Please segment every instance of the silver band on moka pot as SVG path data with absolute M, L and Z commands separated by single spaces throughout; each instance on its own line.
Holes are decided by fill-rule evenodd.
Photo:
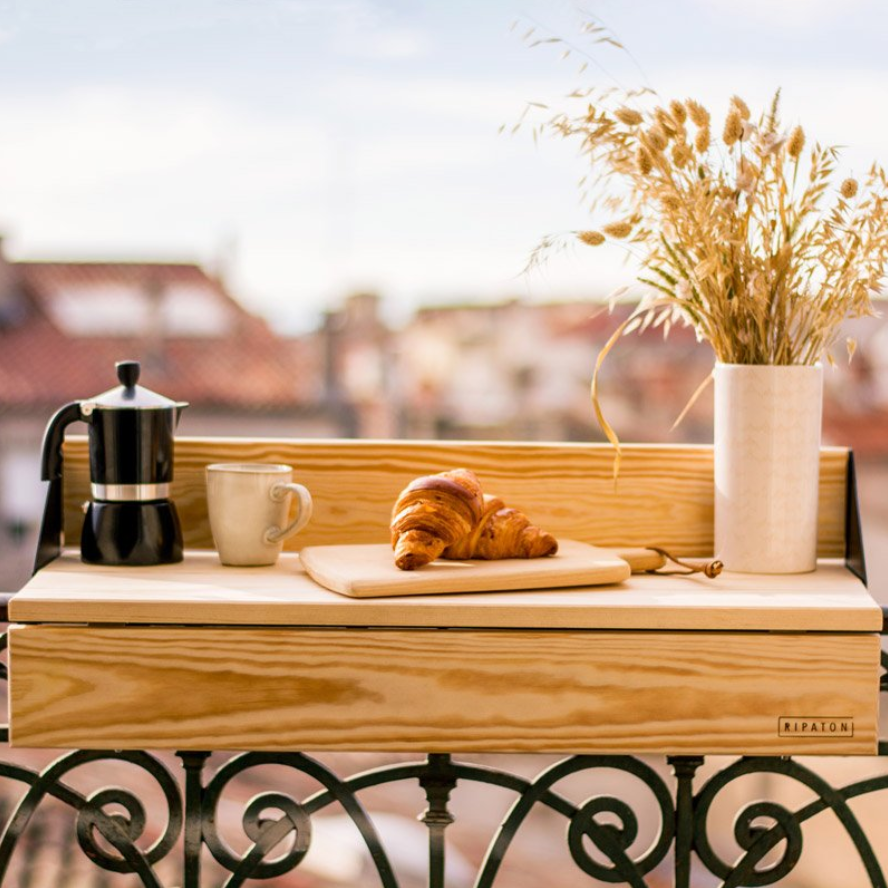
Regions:
M 105 484 L 91 483 L 91 493 L 94 500 L 109 502 L 142 502 L 170 498 L 170 483 L 118 484 Z

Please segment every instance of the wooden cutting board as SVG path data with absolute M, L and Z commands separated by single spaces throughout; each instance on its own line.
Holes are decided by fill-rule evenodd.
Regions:
M 491 591 L 504 591 L 620 583 L 631 575 L 630 563 L 612 551 L 572 540 L 559 540 L 559 552 L 554 556 L 532 559 L 506 559 L 494 561 L 452 561 L 440 559 L 414 571 L 403 571 L 395 567 L 391 545 L 385 544 L 338 545 L 306 547 L 300 553 L 300 560 L 307 573 L 319 584 L 331 590 L 350 597 L 361 598 Z

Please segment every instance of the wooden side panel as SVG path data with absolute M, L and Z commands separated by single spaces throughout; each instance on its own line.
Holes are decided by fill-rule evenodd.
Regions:
M 73 627 L 17 626 L 11 630 L 11 720 L 14 746 L 40 747 L 216 749 L 737 754 L 875 754 L 879 647 L 877 635 L 540 631 Z
M 186 548 L 212 548 L 206 511 L 204 469 L 209 462 L 284 462 L 295 466 L 298 479 L 309 487 L 317 505 L 310 525 L 286 545 L 294 550 L 309 545 L 387 542 L 391 508 L 401 489 L 416 476 L 463 466 L 477 471 L 487 490 L 522 508 L 541 526 L 556 535 L 607 547 L 662 546 L 680 555 L 708 554 L 713 548 L 713 477 L 712 448 L 697 446 L 626 445 L 620 478 L 615 487 L 613 479 L 613 449 L 606 445 L 334 440 L 177 439 L 174 497 L 182 519 Z M 825 448 L 821 459 L 820 557 L 844 556 L 844 513 L 847 449 Z M 80 506 L 89 496 L 88 457 L 85 439 L 70 439 L 65 449 L 65 522 L 68 545 L 78 542 L 83 517 Z

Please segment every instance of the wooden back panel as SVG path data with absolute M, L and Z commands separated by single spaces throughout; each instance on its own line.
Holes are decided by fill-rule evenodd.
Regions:
M 174 497 L 181 519 L 187 548 L 213 548 L 206 507 L 204 468 L 213 462 L 270 462 L 294 465 L 296 479 L 310 488 L 315 503 L 314 516 L 307 528 L 286 544 L 289 550 L 314 545 L 388 541 L 391 508 L 400 492 L 414 477 L 463 466 L 477 472 L 485 490 L 524 510 L 534 522 L 555 535 L 611 547 L 659 545 L 679 555 L 709 554 L 713 548 L 713 456 L 711 446 L 626 445 L 619 482 L 613 484 L 613 448 L 600 444 L 506 443 L 292 439 L 180 438 L 176 440 Z M 820 557 L 844 556 L 847 449 L 824 448 L 821 455 L 819 550 Z M 65 447 L 65 524 L 67 544 L 78 544 L 82 520 L 81 504 L 90 497 L 87 439 L 69 438 Z

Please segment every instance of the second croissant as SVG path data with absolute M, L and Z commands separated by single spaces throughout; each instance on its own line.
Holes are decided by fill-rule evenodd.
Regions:
M 524 513 L 514 508 L 507 508 L 502 500 L 497 497 L 484 494 L 477 476 L 467 468 L 417 478 L 402 491 L 393 509 L 391 527 L 396 566 L 403 570 L 413 570 L 441 557 L 458 560 L 476 559 L 535 558 L 556 554 L 558 547 L 557 539 L 533 524 Z

